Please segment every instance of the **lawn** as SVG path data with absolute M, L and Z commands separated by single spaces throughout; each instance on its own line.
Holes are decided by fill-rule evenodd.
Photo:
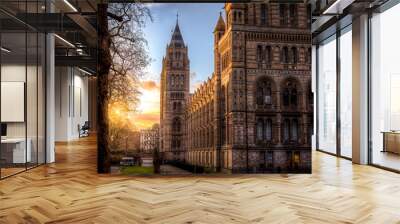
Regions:
M 121 174 L 127 175 L 134 174 L 154 174 L 154 168 L 152 167 L 133 166 L 132 166 L 128 166 L 126 167 L 122 167 L 121 170 Z

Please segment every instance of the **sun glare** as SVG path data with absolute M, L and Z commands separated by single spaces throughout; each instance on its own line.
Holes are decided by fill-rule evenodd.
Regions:
M 158 86 L 153 86 L 150 88 L 146 87 L 143 85 L 140 89 L 141 92 L 140 101 L 137 112 L 131 117 L 134 121 L 135 126 L 140 129 L 149 128 L 155 123 L 159 123 L 160 103 L 160 92 Z

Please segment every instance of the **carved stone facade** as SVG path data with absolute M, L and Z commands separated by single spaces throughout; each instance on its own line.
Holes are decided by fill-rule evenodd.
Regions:
M 306 4 L 294 4 L 226 3 L 225 8 L 226 23 L 220 14 L 214 32 L 214 61 L 215 66 L 213 75 L 196 90 L 188 99 L 185 107 L 184 156 L 181 161 L 190 164 L 209 168 L 218 171 L 237 173 L 244 172 L 311 172 L 311 139 L 313 123 L 313 96 L 311 90 L 311 41 L 309 11 Z

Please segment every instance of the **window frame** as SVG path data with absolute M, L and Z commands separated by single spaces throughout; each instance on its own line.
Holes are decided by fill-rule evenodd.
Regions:
M 340 106 L 341 101 L 340 86 L 341 82 L 340 81 L 340 77 L 341 73 L 340 69 L 340 41 L 342 35 L 348 32 L 352 32 L 352 23 L 350 23 L 323 39 L 319 40 L 316 44 L 316 65 L 317 63 L 316 70 L 316 86 L 317 92 L 314 104 L 316 108 L 316 131 L 315 129 L 316 137 L 316 151 L 325 153 L 342 158 L 349 160 L 353 160 L 350 158 L 342 155 L 341 150 L 341 132 L 340 111 L 341 113 Z M 321 81 L 319 79 L 320 76 L 319 71 L 319 62 L 320 64 L 319 48 L 322 43 L 326 43 L 332 41 L 336 41 L 336 51 L 335 49 L 336 57 L 335 63 L 336 65 L 336 109 L 335 107 L 336 113 L 336 140 L 335 138 L 336 149 L 333 153 L 323 149 L 319 148 L 319 137 L 320 133 L 319 126 L 319 117 L 321 112 L 319 109 L 319 86 Z

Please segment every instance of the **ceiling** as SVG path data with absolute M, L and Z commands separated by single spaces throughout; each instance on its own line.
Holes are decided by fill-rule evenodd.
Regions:
M 56 33 L 55 43 L 56 65 L 83 66 L 95 70 L 96 64 L 97 33 L 96 26 L 96 0 L 47 0 L 47 6 L 45 0 L 34 1 L 4 0 L 0 0 L 0 26 L 2 33 L 2 46 L 12 51 L 6 52 L 2 51 L 2 55 L 6 55 L 7 61 L 19 62 L 17 61 L 26 62 L 25 57 L 32 58 L 36 57 L 38 49 L 40 50 L 44 44 L 38 45 L 35 37 L 45 32 Z M 38 39 L 44 40 L 42 37 Z

